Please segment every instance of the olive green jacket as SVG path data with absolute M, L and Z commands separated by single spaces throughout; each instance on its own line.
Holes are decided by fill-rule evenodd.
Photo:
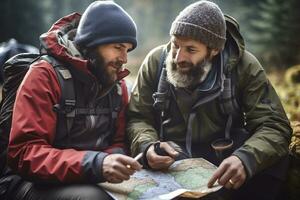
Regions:
M 288 147 L 292 131 L 289 123 L 278 96 L 267 78 L 264 70 L 256 58 L 250 53 L 244 49 L 243 40 L 237 28 L 231 27 L 227 25 L 227 29 L 232 28 L 231 33 L 227 32 L 227 43 L 224 52 L 231 48 L 227 65 L 236 78 L 235 87 L 239 104 L 242 110 L 238 124 L 246 129 L 252 135 L 242 145 L 233 152 L 243 163 L 247 172 L 248 178 L 269 167 L 288 154 Z M 213 88 L 207 91 L 201 91 L 201 95 L 195 95 L 201 99 L 194 101 L 193 105 L 188 105 L 180 95 L 180 89 L 174 87 L 175 96 L 173 100 L 177 105 L 177 110 L 172 109 L 169 113 L 172 122 L 166 125 L 164 132 L 165 141 L 171 140 L 179 143 L 184 142 L 188 124 L 188 116 L 192 109 L 197 115 L 190 124 L 192 131 L 193 150 L 205 144 L 209 145 L 214 139 L 224 137 L 221 133 L 224 131 L 227 118 L 220 111 L 218 97 L 222 88 L 222 83 L 221 76 L 217 76 L 218 78 Z M 160 60 L 162 50 L 166 48 L 168 52 L 171 47 L 167 44 L 153 49 L 146 57 L 141 66 L 132 92 L 128 110 L 128 117 L 127 132 L 129 140 L 131 144 L 131 150 L 134 155 L 144 150 L 150 144 L 159 140 L 158 125 L 159 114 L 154 110 L 153 105 L 154 101 L 152 95 L 157 89 L 157 72 Z M 221 70 L 223 66 L 217 66 L 219 74 Z M 209 100 L 201 103 L 204 98 Z M 191 99 L 195 96 L 193 92 Z

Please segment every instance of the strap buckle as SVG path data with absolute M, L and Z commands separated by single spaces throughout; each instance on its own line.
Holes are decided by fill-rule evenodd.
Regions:
M 65 102 L 64 108 L 66 115 L 66 117 L 75 117 L 75 108 L 76 100 L 72 99 L 74 100 L 70 99 L 66 99 Z

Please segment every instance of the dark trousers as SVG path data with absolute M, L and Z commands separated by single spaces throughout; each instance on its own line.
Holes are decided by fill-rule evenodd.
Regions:
M 255 177 L 248 182 L 238 190 L 234 192 L 233 193 L 233 198 L 231 199 L 238 200 L 236 199 L 251 200 L 255 199 L 264 200 L 279 200 L 282 195 L 284 195 L 283 192 L 284 186 L 284 182 L 274 177 L 267 174 L 262 174 L 262 175 Z
M 58 186 L 50 185 L 36 185 L 31 182 L 23 181 L 17 188 L 8 195 L 6 199 L 13 200 L 80 200 L 111 200 L 112 198 L 99 186 L 91 184 L 79 184 L 57 185 Z
M 282 200 L 287 199 L 283 191 L 284 185 L 284 181 L 279 180 L 279 179 L 267 174 L 260 174 L 255 176 L 243 185 L 242 187 L 237 190 L 232 189 L 230 190 L 223 188 L 218 191 L 214 193 L 209 194 L 200 199 L 203 200 Z M 181 200 L 185 200 L 189 198 L 187 198 L 178 198 Z

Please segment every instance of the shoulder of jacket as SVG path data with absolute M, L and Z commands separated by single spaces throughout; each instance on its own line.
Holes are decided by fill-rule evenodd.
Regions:
M 149 58 L 147 59 L 152 59 L 154 62 L 154 60 L 159 62 L 161 55 L 161 54 L 164 50 L 165 49 L 166 49 L 168 45 L 166 44 L 162 45 L 156 47 L 149 52 L 147 56 Z
M 240 72 L 244 72 L 251 75 L 256 76 L 259 72 L 264 71 L 264 69 L 258 60 L 253 54 L 248 51 L 245 50 L 242 57 L 241 58 L 238 69 L 240 69 Z
M 59 79 L 58 74 L 55 70 L 52 64 L 45 60 L 43 60 L 41 59 L 31 64 L 30 67 L 34 72 L 34 76 L 43 77 L 44 77 L 45 80 L 47 78 L 49 83 L 50 82 L 53 86 L 54 88 L 59 89 L 60 92 L 61 90 L 61 86 L 59 85 L 63 84 L 59 82 L 61 82 Z M 68 73 L 70 73 L 69 70 Z M 65 69 L 67 68 L 62 68 Z M 63 77 L 63 74 L 62 75 Z M 56 84 L 53 84 L 54 83 Z
M 59 85 L 59 81 L 56 73 L 54 68 L 51 64 L 44 60 L 38 60 L 30 65 L 30 70 L 28 70 L 32 72 L 29 72 L 34 74 L 34 76 L 45 77 L 45 78 L 48 77 L 48 79 L 50 82 L 53 81 L 57 82 L 58 86 Z
M 148 53 L 143 62 L 140 68 L 139 73 L 140 74 L 149 78 L 150 78 L 151 81 L 155 81 L 156 79 L 156 75 L 158 71 L 159 66 L 162 53 L 166 45 L 162 45 L 153 49 Z

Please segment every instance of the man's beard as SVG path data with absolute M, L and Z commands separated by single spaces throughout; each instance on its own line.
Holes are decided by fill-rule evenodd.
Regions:
M 119 61 L 112 61 L 107 63 L 106 64 L 105 59 L 101 54 L 93 53 L 90 57 L 89 69 L 91 72 L 97 79 L 100 85 L 104 88 L 106 88 L 112 85 L 115 81 L 111 74 L 109 74 L 107 70 L 108 66 L 113 66 L 119 69 L 121 69 L 121 68 L 123 64 Z
M 175 60 L 172 57 L 172 53 L 169 53 L 167 57 L 166 62 L 167 77 L 169 82 L 173 85 L 178 88 L 190 88 L 194 87 L 203 81 L 204 75 L 207 75 L 204 68 L 209 65 L 211 65 L 211 63 L 207 56 L 201 61 L 200 61 L 195 65 L 189 62 L 184 62 L 177 64 Z M 184 67 L 189 69 L 188 71 L 182 72 L 177 68 L 181 68 L 177 65 L 180 65 Z

